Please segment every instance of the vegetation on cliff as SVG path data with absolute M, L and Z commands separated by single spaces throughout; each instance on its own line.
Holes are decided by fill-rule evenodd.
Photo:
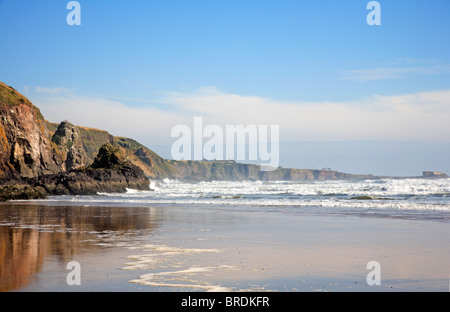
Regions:
M 39 120 L 44 120 L 43 116 L 38 108 L 33 105 L 28 99 L 12 87 L 5 84 L 6 83 L 0 82 L 0 103 L 2 103 L 9 106 L 26 105 L 36 111 L 36 114 Z

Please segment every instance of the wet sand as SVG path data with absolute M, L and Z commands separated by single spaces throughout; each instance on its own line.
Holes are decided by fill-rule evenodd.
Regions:
M 115 292 L 230 291 L 259 291 L 296 292 L 329 291 L 336 292 L 449 291 L 450 236 L 448 221 L 389 218 L 366 215 L 334 214 L 286 209 L 282 211 L 268 207 L 210 206 L 184 206 L 164 205 L 147 207 L 119 206 L 100 207 L 68 206 L 64 204 L 28 202 L 0 205 L 0 291 L 27 292 L 43 291 L 48 292 L 98 291 Z M 369 261 L 378 261 L 381 267 L 381 285 L 369 286 L 365 278 L 371 271 L 366 268 Z M 81 286 L 67 285 L 67 275 L 72 271 L 65 266 L 73 260 L 80 264 Z

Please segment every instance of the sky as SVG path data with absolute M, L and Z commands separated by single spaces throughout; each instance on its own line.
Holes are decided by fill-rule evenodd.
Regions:
M 368 25 L 367 16 L 371 11 L 366 0 L 276 0 L 210 0 L 94 1 L 80 0 L 80 25 L 68 25 L 67 17 L 73 10 L 67 8 L 67 0 L 30 1 L 26 0 L 0 0 L 0 28 L 2 32 L 0 80 L 22 92 L 39 108 L 47 120 L 55 123 L 66 119 L 77 125 L 103 129 L 114 135 L 133 138 L 167 158 L 171 158 L 171 147 L 176 139 L 171 136 L 172 127 L 183 124 L 193 127 L 194 116 L 203 117 L 204 124 L 225 125 L 278 125 L 280 129 L 280 166 L 319 169 L 326 167 L 345 172 L 408 176 L 421 175 L 424 170 L 450 172 L 450 0 L 417 1 L 413 0 L 379 1 L 381 25 Z

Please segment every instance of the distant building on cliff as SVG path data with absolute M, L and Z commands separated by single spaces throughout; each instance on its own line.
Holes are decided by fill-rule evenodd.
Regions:
M 441 172 L 433 171 L 424 171 L 423 173 L 423 177 L 426 178 L 448 178 L 447 174 Z

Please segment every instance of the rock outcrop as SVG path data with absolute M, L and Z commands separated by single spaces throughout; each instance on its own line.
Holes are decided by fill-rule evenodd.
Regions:
M 46 198 L 47 194 L 46 190 L 44 188 L 40 187 L 21 184 L 10 185 L 0 186 L 0 201 L 17 200 L 40 199 Z
M 145 174 L 141 169 L 125 159 L 125 154 L 119 146 L 114 146 L 110 144 L 106 144 L 101 147 L 97 156 L 93 164 L 88 167 L 78 168 L 62 174 L 42 176 L 33 183 L 34 187 L 39 187 L 45 190 L 48 194 L 55 195 L 94 195 L 100 192 L 116 192 L 120 193 L 124 192 L 128 189 L 149 190 L 149 180 Z
M 58 127 L 52 137 L 52 142 L 56 144 L 61 152 L 61 155 L 64 157 L 63 168 L 64 171 L 69 171 L 83 167 L 88 166 L 88 158 L 86 150 L 84 148 L 81 136 L 79 131 L 77 127 L 67 121 L 63 121 Z

